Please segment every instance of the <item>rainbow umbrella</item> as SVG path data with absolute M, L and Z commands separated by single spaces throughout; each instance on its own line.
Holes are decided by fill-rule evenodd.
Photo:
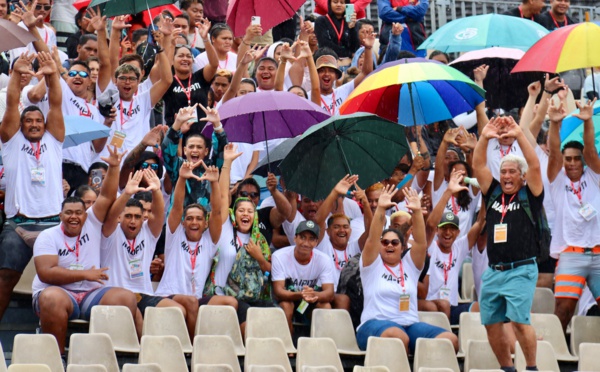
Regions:
M 358 112 L 369 112 L 384 118 L 407 126 L 418 125 L 424 125 L 452 118 L 460 114 L 474 109 L 476 105 L 482 102 L 486 92 L 465 75 L 452 67 L 436 63 L 416 63 L 397 64 L 369 75 L 350 95 L 340 109 L 342 115 Z

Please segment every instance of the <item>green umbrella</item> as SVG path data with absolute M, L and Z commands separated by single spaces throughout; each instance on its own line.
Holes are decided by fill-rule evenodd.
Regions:
M 301 139 L 285 158 L 279 166 L 287 188 L 315 200 L 324 199 L 335 185 L 347 174 L 359 175 L 359 186 L 365 188 L 390 176 L 399 160 L 410 150 L 405 136 L 404 127 L 400 125 L 371 114 L 356 113 L 351 115 L 336 116 L 312 127 L 303 134 Z
M 175 0 L 103 0 L 92 0 L 88 7 L 93 8 L 98 7 L 102 8 L 102 15 L 109 17 L 124 15 L 133 15 L 155 7 L 175 3 Z

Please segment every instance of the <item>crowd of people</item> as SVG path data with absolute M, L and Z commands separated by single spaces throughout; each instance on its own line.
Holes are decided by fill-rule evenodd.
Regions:
M 529 319 L 536 285 L 554 289 L 557 315 L 566 329 L 579 301 L 579 314 L 598 315 L 596 301 L 600 300 L 600 219 L 600 165 L 592 118 L 597 93 L 584 87 L 576 115 L 584 124 L 583 142 L 561 144 L 560 131 L 571 89 L 559 75 L 528 85 L 529 98 L 514 115 L 494 117 L 482 101 L 471 115 L 471 126 L 456 125 L 452 120 L 405 129 L 413 151 L 400 155 L 393 173 L 373 185 L 360 185 L 360 174 L 342 178 L 324 200 L 314 200 L 285 188 L 285 180 L 270 173 L 264 181 L 270 195 L 261 201 L 261 187 L 252 173 L 265 154 L 265 144 L 229 143 L 218 110 L 231 99 L 256 92 L 284 89 L 312 102 L 334 117 L 351 92 L 381 63 L 426 55 L 416 47 L 427 37 L 423 23 L 429 0 L 377 0 L 382 23 L 376 51 L 375 21 L 364 18 L 369 1 L 317 0 L 316 15 L 306 19 L 295 17 L 269 31 L 252 21 L 243 37 L 235 37 L 217 1 L 181 0 L 173 13 L 165 9 L 147 25 L 140 15 L 118 16 L 108 21 L 100 10 L 36 0 L 26 4 L 0 0 L 0 15 L 28 30 L 36 39 L 30 45 L 2 53 L 5 70 L 0 77 L 1 138 L 3 167 L 0 174 L 5 221 L 0 234 L 0 319 L 25 266 L 33 259 L 37 274 L 33 283 L 33 309 L 40 318 L 41 332 L 54 334 L 64 354 L 68 320 L 89 318 L 92 307 L 99 304 L 128 306 L 140 335 L 145 307 L 168 306 L 181 309 L 192 339 L 200 304 L 234 306 L 243 333 L 248 308 L 281 306 L 293 333 L 293 321 L 309 321 L 312 308 L 346 309 L 351 315 L 361 350 L 370 336 L 399 338 L 411 352 L 418 337 L 447 338 L 459 349 L 456 334 L 418 320 L 418 311 L 441 311 L 456 325 L 462 312 L 480 312 L 493 350 L 503 370 L 514 371 L 511 356 L 517 339 L 525 354 L 528 370 L 536 370 L 536 336 Z M 569 0 L 551 0 L 547 11 L 544 0 L 526 0 L 506 14 L 532 19 L 551 30 L 573 23 L 568 16 Z M 110 128 L 110 136 L 64 148 L 66 117 L 94 121 Z M 472 259 L 478 303 L 459 301 L 460 269 L 468 258 Z M 474 81 L 485 89 L 488 65 L 473 70 Z M 435 50 L 428 57 L 448 65 L 451 56 Z M 213 126 L 211 139 L 202 134 L 204 126 Z

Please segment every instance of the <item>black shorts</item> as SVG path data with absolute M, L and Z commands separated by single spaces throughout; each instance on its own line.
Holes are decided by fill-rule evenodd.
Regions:
M 138 308 L 142 314 L 142 316 L 145 312 L 146 307 L 156 307 L 161 301 L 165 299 L 164 297 L 156 296 L 149 295 L 141 293 L 136 293 L 137 305 Z
M 551 257 L 547 257 L 549 258 L 542 262 L 537 264 L 538 266 L 538 270 L 539 274 L 554 274 L 557 264 L 558 260 Z
M 212 298 L 214 296 L 203 296 L 202 298 L 198 299 L 198 306 L 207 305 Z M 173 300 L 176 295 L 171 295 L 166 298 Z
M 33 256 L 33 250 L 21 237 L 17 232 L 15 228 L 20 227 L 29 232 L 40 232 L 51 227 L 55 226 L 60 222 L 57 217 L 50 219 L 44 219 L 50 222 L 45 222 L 35 223 L 32 219 L 30 223 L 24 223 L 17 225 L 14 220 L 7 220 L 0 235 L 0 269 L 10 269 L 22 273 L 25 268 Z M 55 218 L 56 222 L 52 221 Z
M 260 307 L 264 308 L 271 307 L 275 307 L 272 301 L 264 300 L 259 300 L 250 302 L 246 302 L 238 300 L 238 308 L 237 312 L 239 324 L 245 323 L 247 316 L 247 312 L 250 307 Z

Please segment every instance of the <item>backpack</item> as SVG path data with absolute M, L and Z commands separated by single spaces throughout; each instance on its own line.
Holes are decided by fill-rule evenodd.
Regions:
M 537 213 L 532 212 L 527 193 L 526 186 L 519 188 L 517 196 L 521 206 L 529 218 L 534 228 L 534 231 L 537 244 L 537 252 L 536 256 L 538 263 L 546 261 L 549 257 L 551 238 L 551 231 L 549 227 L 544 207 Z M 486 206 L 486 210 L 489 210 L 493 203 L 502 193 L 501 186 L 499 184 L 492 192 Z

